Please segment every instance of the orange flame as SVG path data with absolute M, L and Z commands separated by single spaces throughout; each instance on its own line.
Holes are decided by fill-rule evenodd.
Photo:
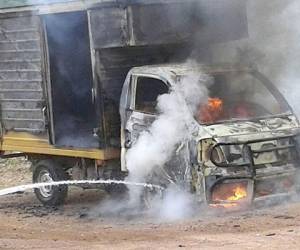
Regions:
M 240 186 L 239 186 L 237 187 L 236 187 L 234 191 L 234 195 L 228 198 L 227 200 L 230 201 L 237 201 L 243 199 L 247 197 L 247 192 L 245 188 Z
M 199 111 L 199 117 L 202 122 L 208 123 L 212 123 L 218 120 L 222 117 L 223 111 L 223 101 L 219 98 L 209 98 L 207 104 L 202 106 L 201 107 Z
M 223 184 L 225 185 L 220 185 L 218 189 L 217 188 L 213 194 L 212 199 L 215 203 L 214 204 L 210 204 L 211 207 L 220 208 L 232 208 L 237 207 L 244 204 L 242 201 L 248 196 L 247 191 L 247 185 L 239 184 Z
M 219 98 L 209 98 L 208 101 L 208 108 L 212 109 L 213 110 L 221 110 L 223 106 L 223 101 Z

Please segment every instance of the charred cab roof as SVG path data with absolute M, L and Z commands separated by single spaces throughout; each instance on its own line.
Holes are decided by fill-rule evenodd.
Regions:
M 248 72 L 256 70 L 252 67 L 248 66 L 250 67 L 245 66 L 229 64 L 216 64 L 212 65 L 191 63 L 193 64 L 186 63 L 182 64 L 165 64 L 145 66 L 140 67 L 136 67 L 131 70 L 131 74 L 140 74 L 159 75 L 163 77 L 172 76 L 180 76 L 187 75 L 200 72 L 207 73 L 213 73 L 232 72 L 236 72 L 241 71 Z

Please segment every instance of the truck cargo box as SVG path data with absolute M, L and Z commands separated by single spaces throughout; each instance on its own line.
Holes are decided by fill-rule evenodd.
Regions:
M 101 150 L 120 147 L 120 123 L 118 110 L 121 91 L 127 73 L 132 67 L 159 63 L 180 62 L 188 59 L 192 53 L 201 61 L 209 61 L 209 48 L 211 44 L 242 38 L 247 35 L 246 2 L 240 0 L 220 1 L 216 0 L 206 1 L 189 0 L 185 1 L 166 0 L 104 1 L 99 0 L 73 1 L 52 1 L 52 4 L 44 5 L 42 1 L 19 1 L 5 1 L 0 4 L 0 95 L 2 135 L 4 142 L 2 150 L 14 149 L 9 143 L 22 134 L 43 142 L 44 147 L 54 149 L 68 149 L 67 153 L 80 148 L 84 150 Z M 30 142 L 22 151 L 34 153 Z M 42 152 L 53 154 L 48 149 Z M 5 141 L 9 136 L 10 142 Z

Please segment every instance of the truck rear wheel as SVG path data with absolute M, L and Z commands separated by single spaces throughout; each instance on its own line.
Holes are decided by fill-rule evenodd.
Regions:
M 61 167 L 56 165 L 53 161 L 49 160 L 44 160 L 39 162 L 34 166 L 33 177 L 33 183 L 39 183 L 56 181 L 60 181 L 67 180 L 68 176 L 66 172 Z M 63 204 L 67 196 L 68 190 L 68 186 L 64 185 L 59 186 L 45 187 L 38 188 L 34 190 L 36 196 L 39 201 L 46 206 L 57 206 Z

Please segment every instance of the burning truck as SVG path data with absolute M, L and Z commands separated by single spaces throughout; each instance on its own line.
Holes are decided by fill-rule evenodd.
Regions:
M 237 0 L 223 1 L 213 0 L 209 1 L 143 0 L 130 1 L 94 0 L 77 1 L 73 0 L 56 0 L 46 4 L 41 1 L 19 1 L 0 3 L 0 64 L 1 154 L 2 158 L 25 156 L 33 163 L 33 183 L 71 180 L 124 179 L 128 174 L 126 155 L 135 144 L 139 137 L 159 116 L 156 106 L 159 96 L 169 93 L 184 77 L 202 72 L 209 75 L 212 82 L 208 87 L 209 98 L 197 108 L 197 112 L 193 116 L 194 129 L 188 141 L 180 143 L 170 162 L 149 174 L 148 181 L 165 187 L 171 182 L 185 187 L 203 203 L 215 207 L 236 207 L 266 198 L 289 196 L 297 190 L 298 160 L 297 136 L 299 132 L 299 122 L 286 101 L 275 86 L 255 68 L 237 65 L 209 65 L 214 44 L 239 39 L 247 36 L 246 1 Z M 58 205 L 63 203 L 67 195 L 68 186 L 63 185 L 35 188 L 36 197 L 45 205 Z M 183 63 L 191 56 L 205 65 Z M 108 191 L 114 191 L 115 186 L 103 186 Z M 123 186 L 117 187 L 120 192 L 127 188 Z M 90 185 L 83 188 L 96 188 Z

